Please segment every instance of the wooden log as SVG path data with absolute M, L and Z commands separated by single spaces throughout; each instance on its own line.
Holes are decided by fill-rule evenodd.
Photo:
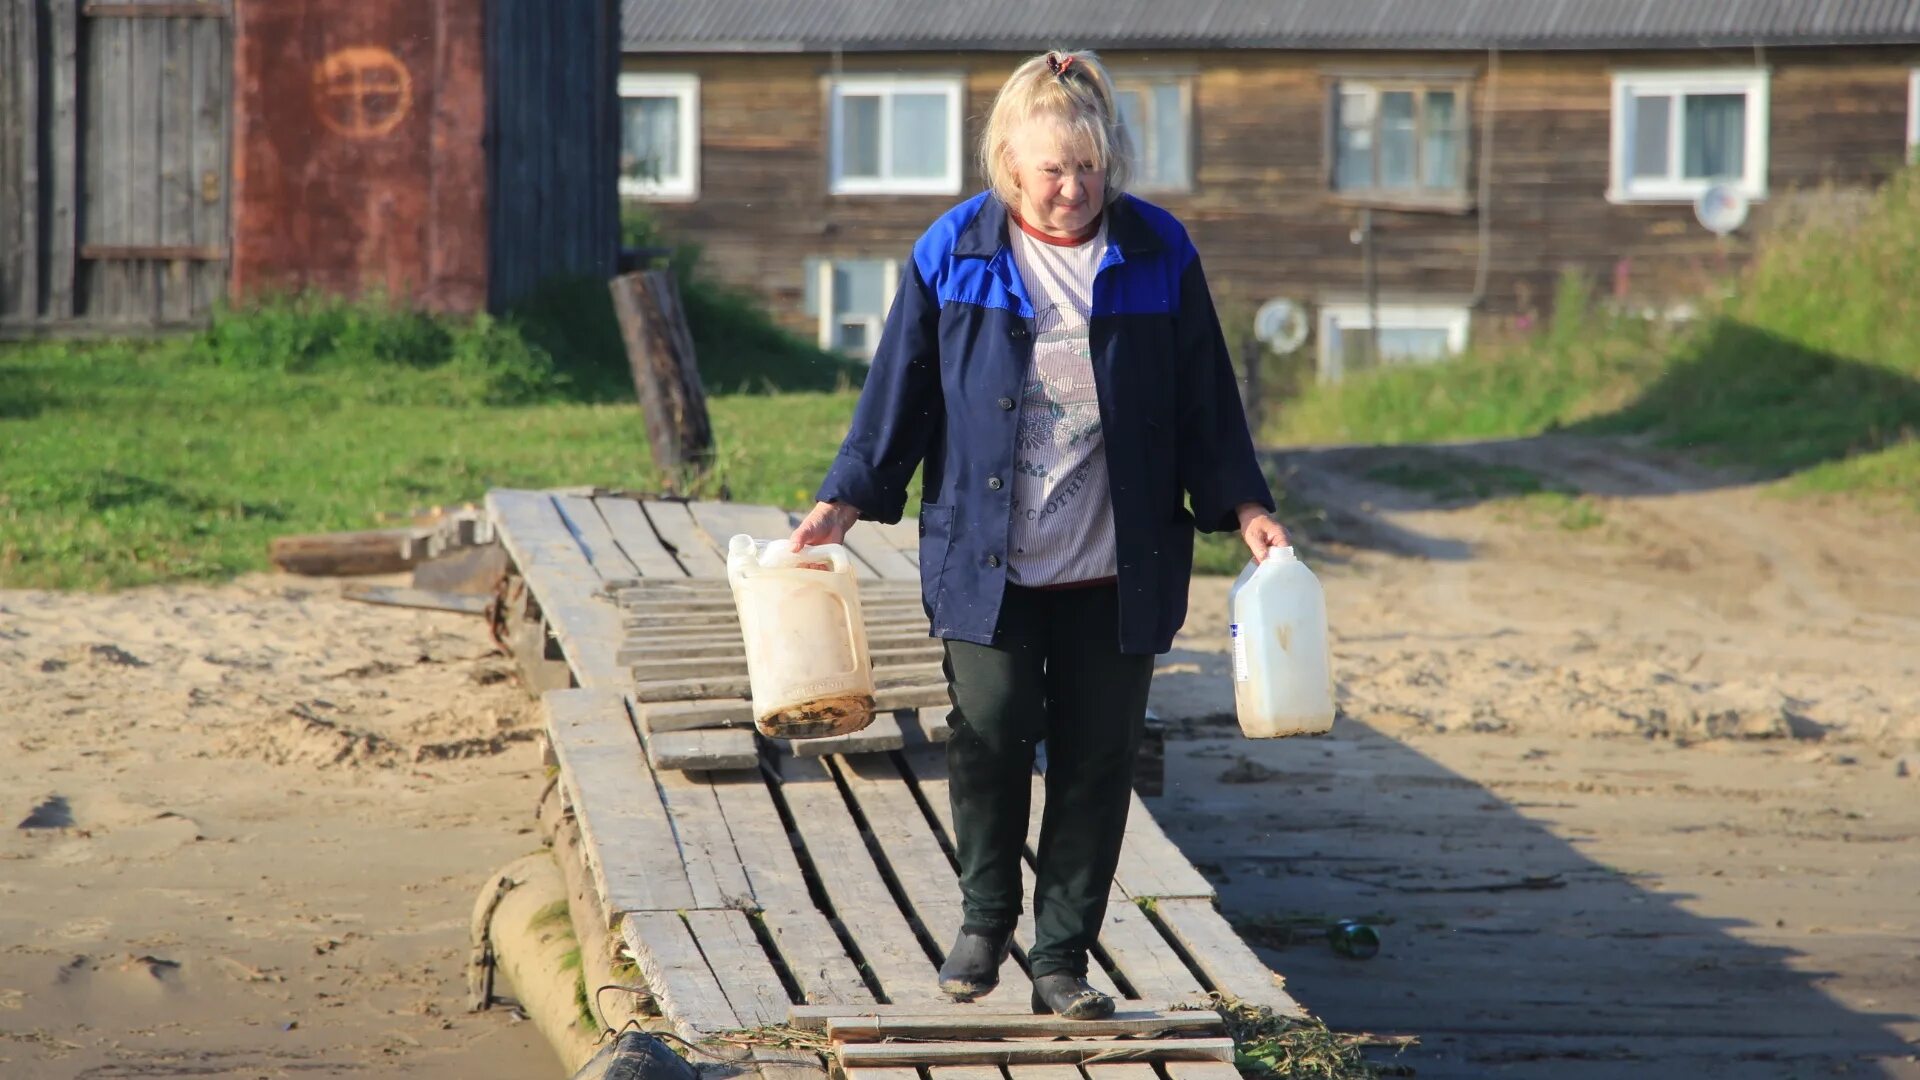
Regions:
M 631 373 L 643 410 L 654 463 L 666 476 L 676 476 L 685 469 L 704 469 L 711 461 L 713 450 L 712 430 L 693 346 L 675 279 L 671 270 L 650 270 L 621 275 L 610 282 L 615 311 L 625 341 Z
M 1036 1064 L 1081 1064 L 1090 1062 L 1233 1061 L 1234 1043 L 1229 1037 L 1152 1040 L 1099 1039 L 1038 1042 L 959 1042 L 859 1043 L 836 1045 L 835 1052 L 843 1066 L 849 1069 L 865 1067 L 964 1064 L 987 1065 Z
M 1158 1037 L 1180 1033 L 1220 1033 L 1224 1025 L 1219 1013 L 1209 1009 L 1186 1010 L 1122 1010 L 1103 1020 L 1075 1020 L 1053 1015 L 991 1015 L 957 1016 L 944 1012 L 903 1015 L 844 1015 L 828 1018 L 825 1029 L 830 1040 L 847 1042 L 876 1042 L 891 1038 L 964 1041 L 991 1038 L 1137 1036 Z
M 350 576 L 401 572 L 411 569 L 414 563 L 409 557 L 408 544 L 420 531 L 413 529 L 389 529 L 275 537 L 269 543 L 269 556 L 274 565 L 287 572 L 313 576 Z

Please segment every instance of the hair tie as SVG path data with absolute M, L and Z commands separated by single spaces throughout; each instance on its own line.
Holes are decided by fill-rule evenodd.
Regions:
M 1074 57 L 1070 55 L 1064 56 L 1051 51 L 1046 57 L 1046 61 L 1050 69 L 1055 76 L 1062 79 L 1066 78 L 1066 73 L 1074 62 Z

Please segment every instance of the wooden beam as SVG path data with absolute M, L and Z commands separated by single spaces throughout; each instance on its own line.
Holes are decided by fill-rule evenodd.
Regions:
M 843 1066 L 849 1069 L 880 1066 L 925 1066 L 955 1064 L 998 1065 L 1027 1064 L 1079 1064 L 1093 1062 L 1214 1061 L 1232 1063 L 1235 1043 L 1228 1037 L 1155 1040 L 1098 1039 L 1038 1042 L 942 1042 L 839 1044 L 834 1050 Z
M 661 542 L 637 500 L 613 496 L 599 496 L 593 500 L 619 546 L 641 575 L 643 585 L 656 580 L 663 582 L 686 582 L 685 570 Z
M 228 258 L 228 250 L 223 246 L 180 244 L 82 244 L 79 250 L 81 259 L 99 261 L 116 260 L 191 261 L 214 262 L 223 261 Z
M 1122 1010 L 1102 1020 L 1075 1020 L 1053 1015 L 1005 1015 L 957 1016 L 946 1013 L 911 1015 L 844 1015 L 828 1019 L 825 1030 L 830 1040 L 850 1042 L 873 1042 L 893 1038 L 928 1040 L 965 1040 L 989 1038 L 1135 1036 L 1157 1037 L 1179 1033 L 1222 1033 L 1225 1027 L 1219 1013 L 1209 1009 L 1185 1010 Z
M 759 757 L 755 731 L 751 727 L 651 732 L 646 737 L 647 756 L 655 769 L 667 771 L 750 768 L 757 764 Z
M 683 862 L 673 823 L 638 743 L 621 695 L 606 690 L 574 689 L 549 692 L 542 697 L 546 729 L 590 859 L 590 869 L 604 909 L 609 913 L 690 908 L 697 904 Z

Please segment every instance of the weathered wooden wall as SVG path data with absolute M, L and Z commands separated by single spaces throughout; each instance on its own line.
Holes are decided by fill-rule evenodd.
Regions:
M 1194 72 L 1195 181 L 1192 192 L 1152 196 L 1187 223 L 1205 259 L 1217 297 L 1245 308 L 1276 294 L 1317 301 L 1363 291 L 1362 250 L 1351 239 L 1362 212 L 1328 190 L 1326 147 L 1328 73 L 1449 69 L 1472 72 L 1470 170 L 1476 177 L 1484 125 L 1492 119 L 1491 199 L 1466 213 L 1374 209 L 1372 221 L 1381 297 L 1466 301 L 1474 294 L 1486 220 L 1486 293 L 1480 312 L 1498 322 L 1545 312 L 1561 272 L 1576 268 L 1631 298 L 1673 299 L 1724 265 L 1737 265 L 1776 208 L 1809 188 L 1879 183 L 1897 167 L 1904 154 L 1908 75 L 1920 49 L 1891 47 L 1719 52 L 1502 54 L 1492 80 L 1486 54 L 1237 52 L 1106 56 L 1110 66 Z M 673 236 L 699 244 L 704 265 L 731 283 L 759 292 L 789 326 L 811 337 L 814 324 L 802 311 L 806 256 L 904 258 L 914 237 L 956 197 L 837 196 L 827 193 L 826 86 L 835 62 L 821 55 L 627 57 L 629 70 L 696 73 L 701 77 L 702 191 L 697 202 L 658 202 L 651 209 Z M 1755 206 L 1752 224 L 1722 248 L 1694 222 L 1690 204 L 1609 204 L 1611 73 L 1616 68 L 1751 66 L 1758 62 L 1771 69 L 1770 199 Z M 1016 58 L 1003 54 L 842 56 L 843 71 L 964 74 L 967 166 L 964 197 L 983 185 L 971 155 L 993 95 Z
M 488 144 L 490 148 L 488 224 L 491 270 L 488 283 L 492 307 L 510 304 L 555 274 L 613 275 L 619 232 L 615 174 L 618 150 L 618 118 L 614 87 L 619 61 L 618 9 L 612 0 L 569 0 L 532 4 L 511 0 L 490 0 L 487 11 Z
M 202 319 L 225 290 L 228 254 L 230 17 L 223 2 L 186 5 L 155 0 L 90 4 L 77 0 L 11 0 L 0 14 L 0 144 L 0 327 L 12 332 L 88 327 L 187 325 Z

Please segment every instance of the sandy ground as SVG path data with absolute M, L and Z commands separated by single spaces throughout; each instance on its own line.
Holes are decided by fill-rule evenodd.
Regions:
M 1920 777 L 1898 775 L 1900 756 L 1920 753 L 1920 539 L 1912 520 L 1773 501 L 1724 478 L 1593 444 L 1555 440 L 1415 454 L 1329 451 L 1288 457 L 1289 483 L 1328 508 L 1310 527 L 1334 619 L 1343 716 L 1331 737 L 1249 743 L 1233 729 L 1224 655 L 1224 582 L 1199 582 L 1189 632 L 1162 662 L 1155 701 L 1172 723 L 1166 795 L 1149 802 L 1301 998 L 1338 1028 L 1421 1036 L 1402 1061 L 1423 1076 L 1920 1076 Z M 104 597 L 0 590 L 0 959 L 0 1077 L 556 1076 L 557 1063 L 526 1021 L 465 1011 L 466 924 L 476 890 L 491 870 L 536 845 L 531 815 L 541 789 L 528 704 L 476 618 L 352 604 L 331 583 L 262 575 L 226 586 L 145 589 Z M 1469 498 L 1447 502 L 1369 481 L 1385 465 L 1461 458 L 1546 471 L 1588 492 L 1600 525 L 1569 532 L 1536 507 Z M 1360 963 L 1286 936 L 1292 921 L 1373 917 L 1387 941 L 1380 957 Z
M 1255 742 L 1239 738 L 1225 681 L 1223 582 L 1201 583 L 1185 635 L 1160 667 L 1155 700 L 1173 722 L 1165 796 L 1148 804 L 1220 888 L 1223 905 L 1300 997 L 1339 1030 L 1418 1034 L 1422 1045 L 1399 1059 L 1423 1077 L 1803 1077 L 1836 1075 L 1920 1077 L 1920 630 L 1920 523 L 1769 498 L 1725 478 L 1596 443 L 1557 439 L 1412 452 L 1332 451 L 1288 455 L 1289 484 L 1326 508 L 1316 566 L 1328 594 L 1342 715 L 1330 737 Z M 1464 460 L 1529 468 L 1585 492 L 1589 527 L 1573 532 L 1524 502 L 1434 499 L 1367 481 Z M 1287 934 L 1288 925 L 1340 917 L 1382 922 L 1382 955 L 1361 963 Z

